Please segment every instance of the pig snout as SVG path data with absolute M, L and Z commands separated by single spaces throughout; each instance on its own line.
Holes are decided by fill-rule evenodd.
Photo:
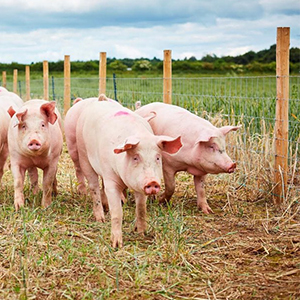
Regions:
M 236 163 L 232 163 L 227 170 L 228 173 L 233 173 L 235 171 L 236 167 Z
M 144 187 L 144 191 L 146 195 L 153 195 L 157 194 L 160 190 L 160 184 L 158 182 L 154 181 L 153 181 L 149 183 L 147 183 Z
M 38 140 L 34 139 L 32 140 L 28 143 L 28 148 L 33 151 L 36 151 L 40 149 L 41 148 L 41 144 Z

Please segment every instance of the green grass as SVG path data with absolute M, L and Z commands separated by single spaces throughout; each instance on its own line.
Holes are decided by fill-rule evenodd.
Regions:
M 251 134 L 257 133 L 261 135 L 261 121 L 263 120 L 267 130 L 272 134 L 274 129 L 276 101 L 276 76 L 215 76 L 211 77 L 193 76 L 187 74 L 185 77 L 173 76 L 172 87 L 172 100 L 174 104 L 182 106 L 200 115 L 205 112 L 212 116 L 221 113 L 224 118 L 233 124 L 243 119 L 243 124 Z M 130 75 L 126 74 L 116 75 L 115 85 L 111 74 L 107 74 L 106 95 L 114 100 L 115 96 L 124 105 L 134 109 L 134 103 L 139 100 L 144 104 L 163 100 L 163 80 L 161 75 L 143 75 L 134 73 Z M 289 123 L 289 138 L 292 143 L 296 143 L 300 133 L 300 76 L 290 76 Z M 85 98 L 98 96 L 98 75 L 86 74 L 72 74 L 71 85 L 71 95 L 72 99 L 79 97 Z M 62 74 L 54 74 L 49 76 L 49 98 L 57 101 L 61 111 L 63 110 L 64 84 Z M 43 82 L 41 74 L 32 74 L 31 85 L 31 98 L 43 98 Z M 18 86 L 20 94 L 25 98 L 25 82 L 22 74 Z M 9 76 L 7 87 L 12 90 L 12 80 Z

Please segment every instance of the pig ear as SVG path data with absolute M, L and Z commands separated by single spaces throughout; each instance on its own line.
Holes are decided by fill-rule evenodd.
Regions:
M 155 117 L 156 117 L 156 112 L 152 111 L 151 111 L 149 115 L 143 117 L 145 120 L 149 122 L 151 120 Z
M 135 104 L 135 110 L 139 109 L 141 106 L 141 101 L 136 101 Z
M 239 126 L 224 126 L 218 129 L 220 129 L 220 131 L 224 134 L 222 135 L 226 135 L 231 131 L 236 131 L 242 127 L 241 125 Z
M 100 94 L 98 98 L 98 101 L 108 101 L 108 100 L 105 94 Z
M 124 143 L 118 146 L 114 149 L 114 153 L 118 154 L 123 152 L 134 148 L 138 145 L 140 141 L 141 140 L 136 137 L 132 136 L 126 139 Z
M 181 136 L 176 137 L 178 138 L 173 138 L 166 136 L 158 136 L 158 140 L 157 144 L 160 149 L 170 154 L 174 154 L 177 153 L 182 146 L 181 140 Z
M 73 105 L 83 100 L 83 99 L 78 97 L 78 98 L 75 99 L 73 103 Z
M 27 113 L 28 110 L 26 109 L 27 110 L 17 113 L 16 112 L 16 116 L 19 122 L 19 123 L 23 122 L 24 117 Z
M 197 144 L 201 142 L 208 142 L 213 138 L 218 136 L 216 132 L 211 130 L 203 130 L 197 138 L 195 144 Z
M 58 118 L 56 113 L 55 112 L 55 105 L 56 105 L 55 101 L 51 101 L 53 102 L 49 102 L 42 105 L 40 109 L 42 113 L 45 113 L 47 117 L 49 123 L 51 123 L 53 125 L 57 119 Z
M 16 112 L 11 105 L 7 111 L 9 113 L 10 117 L 14 117 L 13 116 Z

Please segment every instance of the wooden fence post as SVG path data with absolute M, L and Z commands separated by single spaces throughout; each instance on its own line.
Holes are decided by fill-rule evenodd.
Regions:
M 17 83 L 18 71 L 19 70 L 15 69 L 13 71 L 13 92 L 16 93 L 17 93 Z
M 5 89 L 6 87 L 7 82 L 6 79 L 6 71 L 3 71 L 2 74 L 2 85 Z
M 43 82 L 44 96 L 44 100 L 49 100 L 49 74 L 48 61 L 44 60 L 46 61 L 43 61 Z
M 288 157 L 288 117 L 289 95 L 289 57 L 290 35 L 290 28 L 286 27 L 277 27 L 276 65 L 277 95 L 276 102 L 275 135 L 275 155 L 274 180 L 276 185 L 274 190 L 275 198 L 275 202 L 278 206 L 285 200 L 287 188 Z
M 70 62 L 70 57 L 69 55 L 65 55 L 64 62 L 64 114 L 65 116 L 67 112 L 70 107 L 71 101 L 71 88 L 70 71 L 71 67 Z
M 31 96 L 30 98 L 30 66 L 26 65 L 28 66 L 25 66 L 25 74 L 26 90 L 26 101 L 30 100 Z
M 106 67 L 107 61 L 106 56 L 106 52 L 100 52 L 99 70 L 99 95 L 101 94 L 105 94 L 106 92 Z
M 171 54 L 171 50 L 164 50 L 164 54 L 163 71 L 163 102 L 169 104 L 173 103 L 172 102 L 172 67 Z

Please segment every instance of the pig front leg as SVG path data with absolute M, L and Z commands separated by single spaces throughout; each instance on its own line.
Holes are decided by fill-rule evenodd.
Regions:
M 175 175 L 174 171 L 165 167 L 163 171 L 163 174 L 165 186 L 165 190 L 163 193 L 159 198 L 159 203 L 164 203 L 170 201 L 171 198 L 174 193 L 175 189 Z
M 115 248 L 119 247 L 120 249 L 123 245 L 122 234 L 122 223 L 123 215 L 121 197 L 122 199 L 122 190 L 121 190 L 117 188 L 112 185 L 108 185 L 106 182 L 105 187 L 105 191 L 108 201 L 110 214 L 111 216 L 111 238 L 112 246 Z
M 197 207 L 202 210 L 205 214 L 213 213 L 213 211 L 209 206 L 206 199 L 205 192 L 205 187 L 204 189 L 205 181 L 205 176 L 194 176 L 194 182 L 197 195 Z
M 24 206 L 24 202 L 25 202 L 23 191 L 24 185 L 24 181 L 25 173 L 26 169 L 12 162 L 11 167 L 14 179 L 14 203 L 16 211 L 17 211 L 22 207 Z
M 146 221 L 146 203 L 147 197 L 143 194 L 136 192 L 135 191 L 136 210 L 136 221 L 135 230 L 140 234 L 144 234 L 146 230 L 147 226 Z

